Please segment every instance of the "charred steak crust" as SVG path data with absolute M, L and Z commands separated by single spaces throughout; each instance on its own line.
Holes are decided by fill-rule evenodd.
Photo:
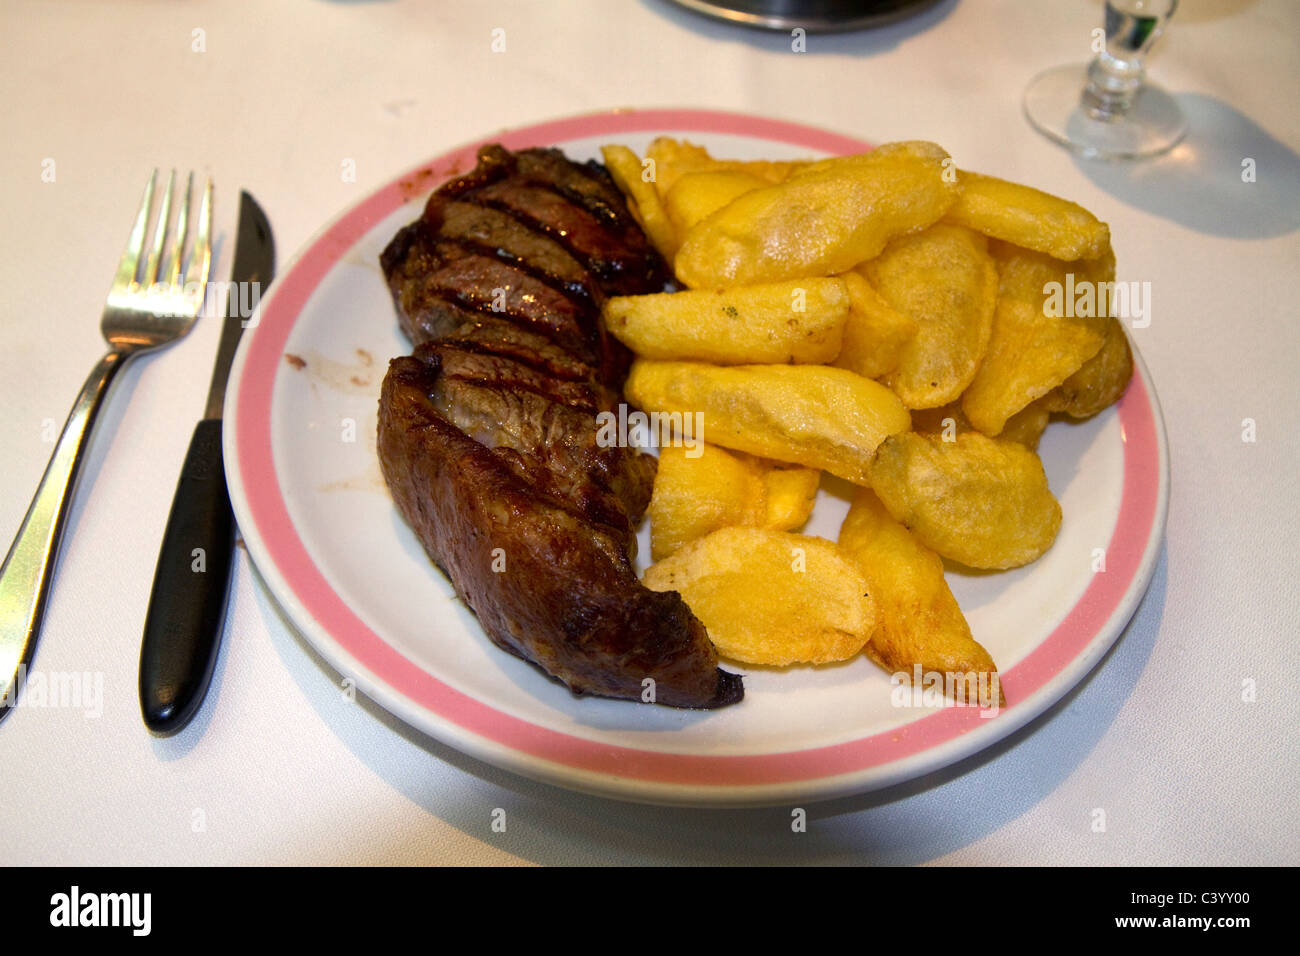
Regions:
M 704 627 L 675 592 L 655 593 L 641 585 L 631 563 L 637 526 L 649 502 L 656 461 L 634 449 L 601 447 L 596 440 L 598 413 L 615 410 L 631 355 L 602 327 L 599 308 L 608 295 L 660 291 L 670 273 L 637 225 L 603 166 L 572 163 L 557 150 L 535 149 L 511 153 L 498 145 L 481 149 L 477 167 L 433 193 L 420 219 L 400 230 L 380 257 L 402 329 L 416 346 L 414 354 L 391 361 L 380 398 L 378 448 L 383 474 L 402 514 L 496 645 L 533 663 L 576 693 L 641 700 L 651 677 L 655 702 L 675 707 L 716 708 L 743 698 L 742 678 L 722 670 Z

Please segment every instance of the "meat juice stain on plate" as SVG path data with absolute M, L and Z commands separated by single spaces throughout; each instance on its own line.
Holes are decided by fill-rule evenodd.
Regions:
M 410 200 L 418 198 L 430 192 L 443 181 L 460 175 L 464 170 L 459 162 L 453 161 L 441 169 L 426 167 L 418 170 L 399 182 L 399 188 L 406 200 Z
M 377 458 L 371 460 L 370 467 L 362 473 L 342 479 L 321 484 L 317 486 L 317 491 L 324 493 L 343 491 L 353 491 L 372 492 L 387 495 L 388 491 Z
M 362 253 L 354 248 L 344 253 L 339 261 L 347 265 L 372 271 L 377 275 L 382 276 L 382 270 L 378 259 Z
M 331 359 L 311 349 L 299 354 L 285 352 L 284 357 L 286 365 L 307 375 L 313 385 L 319 384 L 338 392 L 349 393 L 369 393 L 377 395 L 378 391 L 374 355 L 365 349 L 358 347 L 354 349 L 355 360 L 348 362 Z
M 283 357 L 288 367 L 307 376 L 314 392 L 318 384 L 337 392 L 349 394 L 369 394 L 377 397 L 378 385 L 376 364 L 372 353 L 362 347 L 354 347 L 355 361 L 344 362 L 329 358 L 313 350 L 308 350 L 301 354 L 286 352 Z M 317 485 L 318 492 L 361 491 L 387 494 L 387 487 L 382 475 L 377 457 L 370 456 L 365 470 L 355 475 Z

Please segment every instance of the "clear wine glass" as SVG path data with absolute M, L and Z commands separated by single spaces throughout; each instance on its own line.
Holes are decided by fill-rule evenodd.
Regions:
M 1135 159 L 1164 153 L 1179 143 L 1187 132 L 1187 120 L 1174 98 L 1159 86 L 1145 82 L 1144 59 L 1178 6 L 1178 0 L 1105 0 L 1105 46 L 1090 63 L 1066 65 L 1047 70 L 1033 79 L 1024 93 L 1024 110 L 1031 124 L 1049 138 L 1085 156 L 1106 159 Z

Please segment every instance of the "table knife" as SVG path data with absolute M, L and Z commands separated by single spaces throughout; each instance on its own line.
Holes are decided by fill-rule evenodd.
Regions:
M 140 661 L 139 692 L 144 723 L 153 733 L 168 737 L 187 725 L 204 699 L 214 668 L 224 616 L 233 557 L 235 524 L 226 484 L 222 450 L 222 413 L 227 380 L 242 330 L 247 323 L 244 307 L 255 302 L 273 277 L 275 254 L 271 228 L 263 211 L 247 192 L 241 192 L 234 261 L 226 308 L 204 419 L 196 426 L 182 467 L 160 551 L 144 628 Z

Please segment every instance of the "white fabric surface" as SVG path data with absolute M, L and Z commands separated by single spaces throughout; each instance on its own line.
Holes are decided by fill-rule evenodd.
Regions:
M 60 423 L 101 349 L 96 320 L 147 170 L 155 165 L 211 171 L 219 190 L 217 278 L 228 277 L 238 188 L 250 189 L 271 216 L 282 263 L 325 220 L 401 170 L 452 145 L 516 124 L 623 105 L 727 108 L 809 123 L 872 139 L 934 138 L 967 167 L 1028 181 L 1081 202 L 1111 223 L 1123 277 L 1153 283 L 1153 322 L 1135 335 L 1163 402 L 1172 451 L 1173 491 L 1165 552 L 1134 622 L 1092 677 L 1047 716 L 983 756 L 899 790 L 810 807 L 808 833 L 791 834 L 788 809 L 696 812 L 618 804 L 541 786 L 473 761 L 340 694 L 336 677 L 285 623 L 240 550 L 218 674 L 200 716 L 178 738 L 153 740 L 141 725 L 135 688 L 139 641 L 157 550 L 181 459 L 206 393 L 219 323 L 200 323 L 186 340 L 132 364 L 110 399 L 73 514 L 35 665 L 41 670 L 103 673 L 103 715 L 20 708 L 0 725 L 0 863 L 833 863 L 1054 864 L 1299 863 L 1297 639 L 1297 323 L 1294 279 L 1300 259 L 1300 5 L 1288 0 L 1186 0 L 1151 64 L 1156 78 L 1186 100 L 1196 129 L 1176 156 L 1141 168 L 1088 166 L 1039 138 L 1020 115 L 1019 94 L 1039 69 L 1086 57 L 1100 2 L 950 0 L 922 18 L 876 32 L 809 38 L 807 54 L 792 54 L 788 38 L 716 25 L 657 0 L 512 2 L 16 2 L 0 9 L 0 72 L 6 142 L 0 152 L 4 349 L 0 351 L 0 538 L 15 532 L 53 446 L 41 439 L 46 419 Z M 507 53 L 490 53 L 492 28 L 506 28 Z M 1241 183 L 1242 158 L 1257 160 L 1258 182 Z M 340 181 L 343 159 L 356 159 L 357 183 Z M 1257 420 L 1258 442 L 1240 440 L 1245 417 Z M 493 809 L 507 810 L 507 832 L 492 832 Z M 41 182 L 43 159 L 56 160 L 56 182 Z M 205 30 L 206 53 L 191 52 L 193 29 Z M 1093 832 L 1094 808 L 1106 811 L 1106 832 Z M 1254 703 L 1241 700 L 1246 678 L 1258 684 Z

